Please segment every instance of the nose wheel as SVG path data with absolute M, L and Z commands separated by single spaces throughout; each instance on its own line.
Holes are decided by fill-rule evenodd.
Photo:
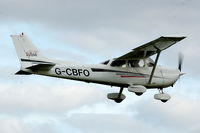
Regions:
M 163 88 L 159 88 L 158 91 L 159 89 L 159 94 L 155 94 L 154 97 L 156 100 L 159 100 L 163 102 L 164 104 L 166 102 L 171 98 L 169 94 L 163 92 Z

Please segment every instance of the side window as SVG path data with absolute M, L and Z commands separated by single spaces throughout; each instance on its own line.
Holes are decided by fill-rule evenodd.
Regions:
M 126 67 L 126 61 L 124 60 L 115 60 L 117 61 L 113 61 L 111 64 L 111 66 L 116 67 Z
M 142 58 L 139 62 L 139 67 L 145 67 L 145 63 L 143 59 Z
M 142 60 L 128 60 L 128 66 L 131 67 L 144 67 L 145 65 L 144 60 L 140 59 Z
M 139 67 L 139 60 L 129 60 L 128 62 L 128 66 L 131 67 Z
M 154 65 L 154 64 L 150 62 L 146 65 L 149 67 L 153 67 Z
M 154 66 L 154 62 L 151 58 L 147 58 L 146 63 L 148 67 L 153 67 Z

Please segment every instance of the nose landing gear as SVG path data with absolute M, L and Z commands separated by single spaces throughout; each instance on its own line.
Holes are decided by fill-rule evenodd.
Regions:
M 163 92 L 163 88 L 159 88 L 158 91 L 159 89 L 159 94 L 155 94 L 154 97 L 154 99 L 159 100 L 161 100 L 164 104 L 166 102 L 171 98 L 169 94 Z

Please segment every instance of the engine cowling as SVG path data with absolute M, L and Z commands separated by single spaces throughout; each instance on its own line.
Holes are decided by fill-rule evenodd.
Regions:
M 159 94 L 155 94 L 154 97 L 156 100 L 161 100 L 162 102 L 166 102 L 171 98 L 169 94 L 165 93 L 161 93 Z
M 131 85 L 128 87 L 128 91 L 133 92 L 137 95 L 139 96 L 143 94 L 145 91 L 146 93 L 146 87 L 145 87 L 141 85 Z

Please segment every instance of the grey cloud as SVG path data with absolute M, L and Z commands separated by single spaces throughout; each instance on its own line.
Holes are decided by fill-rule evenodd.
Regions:
M 50 133 L 56 133 L 61 131 L 62 130 L 54 126 L 54 121 L 48 121 L 48 118 L 46 122 L 41 122 L 41 120 L 39 120 L 33 124 L 32 122 L 35 120 L 27 120 L 30 118 L 25 118 L 25 119 L 17 117 L 15 117 L 3 116 L 3 118 L 0 119 L 0 124 L 1 124 L 0 128 L 0 132 L 3 133 L 8 133 L 12 132 L 17 133 L 36 133 L 34 132 L 41 133 L 47 132 Z M 0 116 L 2 117 L 2 115 Z
M 24 114 L 32 112 L 45 113 L 45 112 L 54 113 L 63 112 L 76 108 L 85 104 L 92 104 L 98 102 L 100 102 L 103 94 L 103 90 L 101 90 L 89 87 L 80 86 L 76 85 L 77 86 L 71 85 L 61 84 L 57 87 L 55 82 L 55 86 L 51 87 L 45 86 L 39 83 L 36 83 L 39 85 L 37 85 L 33 83 L 22 83 L 17 85 L 16 84 L 8 85 L 4 84 L 6 85 L 1 84 L 0 87 L 0 106 L 1 110 L 0 112 L 4 114 L 12 114 L 10 115 Z
M 128 0 L 124 1 L 94 1 L 90 0 L 84 1 L 74 1 L 70 0 L 66 1 L 36 1 L 22 1 L 13 1 L 5 1 L 0 4 L 1 5 L 2 19 L 6 21 L 21 22 L 29 23 L 30 25 L 39 24 L 52 32 L 52 37 L 61 41 L 77 48 L 84 50 L 92 54 L 96 53 L 100 56 L 102 52 L 106 55 L 105 59 L 118 56 L 118 53 L 122 54 L 130 49 L 149 41 L 162 35 L 185 35 L 189 37 L 193 35 L 189 42 L 192 43 L 198 38 L 198 31 L 200 31 L 198 24 L 199 14 L 196 13 L 199 11 L 198 5 L 198 1 L 187 1 L 183 0 L 171 1 L 157 1 L 151 2 L 147 0 L 139 1 L 132 1 Z M 114 47 L 115 49 L 110 54 L 110 50 Z
M 161 103 L 158 103 L 158 101 L 154 101 L 144 100 L 132 103 L 126 108 L 132 109 L 132 113 L 128 113 L 112 114 L 108 113 L 108 114 L 101 113 L 103 114 L 95 113 L 75 113 L 69 117 L 66 118 L 65 122 L 80 129 L 84 132 L 101 132 L 106 133 L 125 132 L 129 133 L 134 132 L 146 133 L 144 132 L 159 132 L 164 133 L 173 132 L 171 133 L 180 132 L 186 133 L 189 132 L 194 133 L 198 133 L 200 129 L 199 126 L 200 123 L 198 118 L 199 114 L 199 106 L 198 99 L 190 99 L 181 95 L 177 95 L 174 99 L 165 104 Z M 115 112 L 115 110 L 112 111 Z
M 129 133 L 133 132 L 133 129 L 136 132 L 140 132 L 142 133 L 147 131 L 145 130 L 151 131 L 149 127 L 145 127 L 139 121 L 135 120 L 133 120 L 132 116 L 131 116 L 124 114 L 119 114 L 115 115 L 109 114 L 74 114 L 72 117 L 67 119 L 67 123 L 69 123 L 75 126 L 80 129 L 85 133 L 90 133 L 94 132 L 99 133 L 119 133 L 124 132 Z
M 140 28 L 139 30 L 143 29 L 142 25 L 146 27 L 145 25 L 148 20 L 148 26 L 159 26 L 165 20 L 168 20 L 163 24 L 167 24 L 167 22 L 175 22 L 181 18 L 181 21 L 185 17 L 179 14 L 182 14 L 182 9 L 187 9 L 185 14 L 189 16 L 198 9 L 196 5 L 198 2 L 194 1 L 186 2 L 182 5 L 183 0 L 177 1 L 159 1 L 151 2 L 147 0 L 139 1 L 138 0 L 134 1 L 129 0 L 121 1 L 116 1 L 112 0 L 108 1 L 94 1 L 90 0 L 82 1 L 75 1 L 69 0 L 65 1 L 61 0 L 57 1 L 50 0 L 36 1 L 31 0 L 27 1 L 24 0 L 18 1 L 7 0 L 9 1 L 1 1 L 1 16 L 6 19 L 10 20 L 25 21 L 29 23 L 36 22 L 43 23 L 43 25 L 47 25 L 52 26 L 73 30 L 81 30 L 82 28 L 86 30 L 91 29 L 104 27 L 117 28 L 115 27 L 126 29 Z M 193 6 L 192 10 L 189 8 Z M 156 21 L 159 25 L 156 25 Z
M 16 133 L 25 133 L 30 131 L 27 125 L 23 124 L 25 123 L 20 120 L 15 118 L 11 118 L 7 117 L 9 118 L 1 118 L 0 121 L 1 126 L 0 128 L 0 132 L 3 133 L 15 132 Z
M 132 110 L 138 114 L 127 114 L 123 113 L 119 114 L 111 114 L 106 112 L 102 114 L 95 113 L 81 113 L 73 114 L 69 117 L 66 116 L 70 110 L 77 110 L 84 105 L 95 105 L 100 102 L 105 102 L 106 96 L 105 92 L 99 87 L 95 88 L 90 86 L 81 84 L 68 82 L 63 84 L 63 81 L 57 82 L 53 80 L 46 79 L 36 82 L 33 77 L 30 77 L 29 83 L 25 83 L 29 77 L 18 79 L 6 77 L 6 74 L 13 72 L 14 68 L 8 69 L 1 73 L 0 98 L 0 104 L 1 114 L 5 114 L 10 117 L 19 116 L 19 119 L 26 117 L 27 114 L 33 114 L 38 113 L 44 115 L 50 114 L 55 116 L 55 123 L 45 124 L 39 123 L 34 132 L 58 132 L 60 127 L 55 124 L 59 123 L 66 124 L 63 130 L 67 130 L 67 125 L 72 125 L 73 128 L 78 129 L 84 132 L 128 132 L 160 132 L 164 133 L 173 132 L 187 132 L 196 133 L 200 131 L 199 126 L 199 120 L 197 116 L 199 116 L 199 99 L 192 99 L 195 93 L 197 98 L 199 90 L 192 93 L 193 88 L 199 89 L 198 83 L 199 65 L 199 18 L 199 1 L 191 0 L 160 1 L 138 0 L 133 1 L 129 0 L 119 1 L 114 0 L 106 1 L 100 1 L 88 0 L 84 1 L 64 0 L 55 1 L 51 0 L 45 0 L 41 1 L 35 0 L 8 0 L 0 2 L 0 16 L 1 20 L 0 24 L 8 28 L 8 32 L 21 32 L 11 26 L 18 27 L 20 23 L 30 26 L 30 30 L 34 30 L 38 33 L 33 34 L 32 40 L 40 41 L 46 46 L 47 42 L 57 40 L 55 47 L 63 46 L 62 52 L 49 49 L 44 53 L 65 56 L 64 47 L 69 58 L 78 59 L 82 56 L 86 56 L 83 60 L 87 62 L 94 61 L 99 62 L 105 59 L 116 57 L 127 52 L 133 48 L 145 43 L 162 35 L 169 36 L 180 36 L 184 35 L 188 38 L 162 53 L 162 58 L 159 62 L 173 67 L 177 67 L 176 55 L 178 51 L 182 51 L 185 55 L 183 71 L 187 73 L 189 80 L 193 80 L 193 82 L 185 82 L 187 89 L 172 91 L 178 93 L 184 91 L 185 96 L 180 96 L 174 95 L 172 100 L 166 104 L 162 104 L 157 102 L 151 102 L 142 98 L 140 102 L 130 101 L 126 111 Z M 5 121 L 1 119 L 1 123 L 0 132 L 14 132 L 7 127 L 12 124 L 16 131 L 23 132 L 32 132 L 32 126 L 40 120 L 30 123 L 25 123 L 19 120 L 14 120 Z M 7 47 L 1 54 L 1 61 L 5 61 Z M 0 67 L 4 69 L 10 65 L 15 65 L 19 62 L 14 63 Z M 5 45 L 0 46 L 2 52 Z M 45 86 L 42 82 L 50 84 Z M 12 56 L 12 60 L 17 58 Z M 91 110 L 95 107 L 90 106 Z M 51 87 L 53 83 L 55 87 Z M 120 106 L 115 109 L 120 109 Z M 66 49 L 69 47 L 73 49 Z
M 185 132 L 183 133 L 191 132 L 195 133 L 199 132 L 200 129 L 198 125 L 200 124 L 198 117 L 196 117 L 200 115 L 198 111 L 199 109 L 199 105 L 198 100 L 200 99 L 187 99 L 189 98 L 184 96 L 178 95 L 176 95 L 169 103 L 165 104 L 156 104 L 152 102 L 150 104 L 146 101 L 142 101 L 138 102 L 137 107 L 136 106 L 138 113 L 136 116 L 137 119 L 139 119 L 144 122 L 148 123 L 152 126 L 156 126 L 158 125 L 169 132 Z

